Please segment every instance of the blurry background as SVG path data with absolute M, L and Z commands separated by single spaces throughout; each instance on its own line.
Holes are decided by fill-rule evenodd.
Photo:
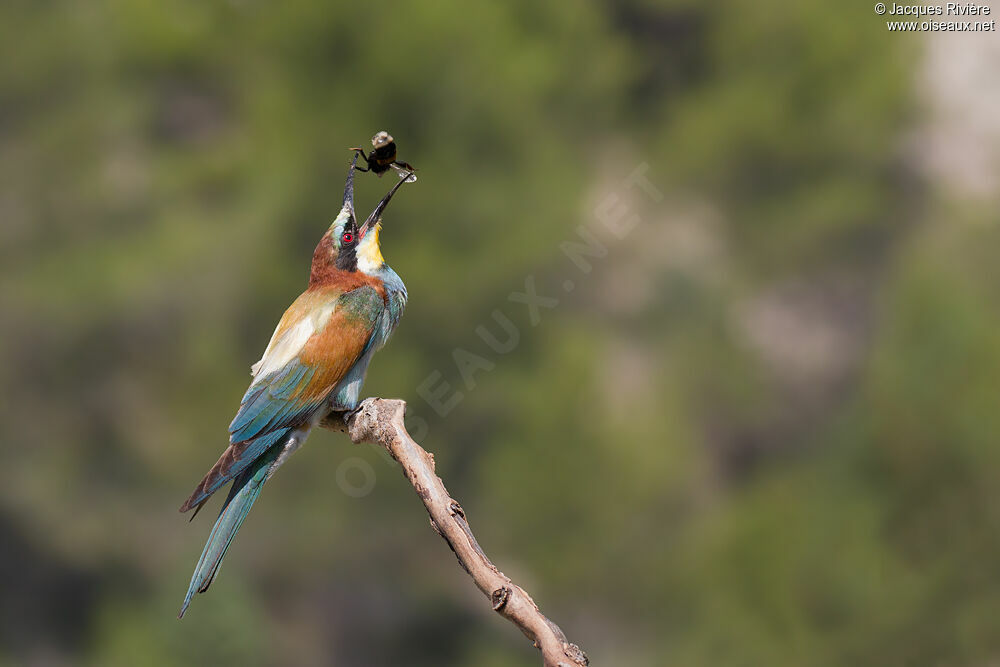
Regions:
M 374 448 L 319 431 L 266 488 L 213 586 L 179 623 L 176 614 L 220 500 L 191 524 L 175 510 L 224 448 L 228 422 L 281 312 L 304 287 L 313 246 L 337 211 L 350 147 L 387 128 L 421 177 L 392 203 L 383 237 L 384 254 L 410 287 L 410 304 L 392 343 L 376 357 L 363 394 L 405 398 L 422 440 L 487 551 L 599 665 L 989 665 L 1000 661 L 1000 261 L 1000 72 L 997 34 L 892 35 L 869 5 L 776 2 L 382 3 L 11 0 L 0 5 L 0 429 L 4 471 L 0 499 L 0 665 L 534 665 L 539 655 L 513 626 L 496 617 L 429 524 L 412 487 Z M 607 249 L 585 274 L 561 250 L 581 225 Z M 525 305 L 509 299 L 531 276 L 539 293 L 560 300 L 533 327 Z M 494 309 L 519 329 L 515 350 L 498 355 L 475 332 L 481 325 L 503 339 Z M 417 391 L 427 379 L 463 396 L 442 416 Z M 394 179 L 361 175 L 358 208 L 368 211 Z M 610 211 L 639 222 L 620 239 L 599 222 Z M 480 356 L 474 376 L 463 378 L 453 357 Z M 625 183 L 637 167 L 655 190 Z

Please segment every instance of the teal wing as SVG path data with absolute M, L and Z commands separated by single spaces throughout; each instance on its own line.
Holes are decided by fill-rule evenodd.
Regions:
M 374 288 L 365 286 L 326 300 L 314 296 L 302 303 L 302 297 L 286 312 L 263 358 L 255 366 L 257 375 L 242 399 L 240 408 L 230 426 L 230 445 L 180 509 L 186 511 L 201 504 L 218 489 L 238 475 L 295 429 L 309 421 L 369 345 L 383 310 L 382 299 Z

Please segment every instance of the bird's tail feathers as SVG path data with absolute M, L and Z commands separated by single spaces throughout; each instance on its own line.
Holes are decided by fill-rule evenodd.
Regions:
M 202 593 L 207 590 L 218 573 L 223 558 L 255 501 L 259 496 L 270 469 L 283 449 L 283 442 L 273 446 L 249 468 L 235 478 L 225 503 L 214 525 L 194 572 L 178 618 L 183 617 L 195 593 Z

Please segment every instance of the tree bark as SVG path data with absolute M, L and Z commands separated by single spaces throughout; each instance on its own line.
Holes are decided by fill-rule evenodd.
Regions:
M 545 667 L 586 667 L 589 658 L 577 645 L 569 642 L 559 627 L 543 615 L 528 593 L 514 583 L 491 562 L 474 536 L 463 509 L 449 494 L 441 479 L 436 475 L 433 456 L 412 439 L 404 426 L 405 401 L 393 399 L 367 398 L 354 413 L 331 412 L 321 423 L 322 427 L 347 433 L 354 443 L 367 442 L 383 446 L 401 466 L 405 475 L 421 499 L 430 517 L 432 527 L 449 545 L 462 567 L 473 579 L 476 585 L 490 600 L 493 610 L 517 626 L 540 649 Z

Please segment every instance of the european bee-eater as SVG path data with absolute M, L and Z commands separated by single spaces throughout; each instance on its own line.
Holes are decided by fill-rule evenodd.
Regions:
M 194 594 L 206 591 L 217 574 L 223 557 L 265 483 L 309 435 L 312 428 L 331 410 L 355 410 L 371 356 L 385 344 L 398 323 L 407 299 L 406 288 L 397 274 L 384 263 L 378 242 L 384 208 L 406 178 L 396 183 L 359 228 L 354 212 L 353 177 L 358 159 L 356 155 L 347 176 L 342 208 L 314 250 L 308 287 L 284 313 L 261 359 L 251 367 L 252 381 L 229 428 L 231 443 L 180 509 L 184 512 L 202 506 L 213 493 L 232 480 L 232 486 L 195 569 L 179 615 L 183 616 Z

